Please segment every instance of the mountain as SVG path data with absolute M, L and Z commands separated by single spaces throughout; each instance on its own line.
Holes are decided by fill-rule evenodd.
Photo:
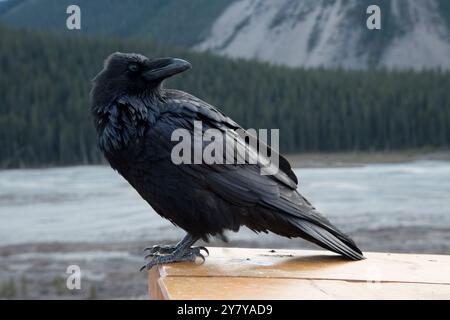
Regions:
M 78 4 L 82 11 L 82 33 L 147 38 L 166 44 L 191 47 L 200 51 L 208 50 L 226 56 L 260 60 L 292 67 L 313 67 L 317 66 L 362 69 L 373 67 L 383 67 L 403 69 L 443 68 L 450 70 L 450 0 L 445 0 L 246 0 L 101 0 L 95 1 L 79 0 Z M 8 0 L 0 6 L 0 20 L 7 24 L 68 32 L 65 27 L 65 8 L 74 1 L 68 0 Z M 377 4 L 381 9 L 382 30 L 367 30 L 367 6 Z
M 208 50 L 234 57 L 254 58 L 283 65 L 312 67 L 316 66 L 354 68 L 378 67 L 407 68 L 417 69 L 440 67 L 450 69 L 449 0 L 387 0 L 383 1 L 365 0 L 303 0 L 299 1 L 287 0 L 272 1 L 256 0 L 242 0 L 234 3 L 225 10 L 214 23 L 208 36 L 194 47 L 201 50 Z M 365 12 L 370 4 L 377 4 L 381 9 L 381 30 L 369 30 L 365 24 L 369 15 Z

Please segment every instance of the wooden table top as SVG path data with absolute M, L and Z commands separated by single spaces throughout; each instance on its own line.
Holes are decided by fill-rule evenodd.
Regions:
M 149 272 L 149 294 L 151 299 L 450 299 L 450 256 L 443 255 L 376 253 L 364 253 L 367 259 L 360 261 L 348 261 L 338 255 L 324 251 L 297 250 L 226 248 L 208 247 L 210 254 L 204 264 L 184 263 L 169 264 L 152 268 Z

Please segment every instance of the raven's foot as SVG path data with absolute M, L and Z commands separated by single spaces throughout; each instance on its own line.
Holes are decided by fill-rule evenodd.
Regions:
M 144 248 L 144 252 L 148 250 L 148 254 L 145 257 L 146 260 L 150 257 L 152 257 L 160 255 L 166 255 L 171 254 L 177 249 L 177 245 L 154 245 L 156 246 Z M 207 248 L 203 246 L 196 246 L 194 247 L 190 247 L 191 250 L 198 250 L 199 254 L 200 253 L 202 249 L 209 257 L 209 252 Z
M 154 266 L 164 264 L 189 261 L 190 262 L 195 262 L 197 258 L 202 258 L 202 264 L 205 260 L 205 256 L 201 253 L 201 250 L 205 250 L 209 254 L 207 249 L 204 247 L 191 247 L 182 252 L 176 252 L 176 247 L 166 246 L 155 246 L 151 249 L 156 248 L 160 250 L 149 254 L 145 258 L 154 257 L 147 264 L 141 267 L 140 271 L 143 271 L 145 269 L 150 270 Z

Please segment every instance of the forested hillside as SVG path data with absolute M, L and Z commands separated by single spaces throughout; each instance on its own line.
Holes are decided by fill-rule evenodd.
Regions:
M 76 4 L 81 8 L 82 20 L 82 27 L 79 33 L 87 34 L 129 37 L 138 37 L 144 40 L 156 41 L 165 44 L 181 46 L 190 46 L 201 41 L 218 15 L 230 4 L 232 0 L 108 0 L 79 0 L 75 1 L 69 0 L 9 0 L 4 3 L 0 2 L 0 21 L 6 24 L 38 30 L 51 30 L 66 33 L 71 33 L 66 26 L 66 8 L 72 4 Z
M 412 148 L 427 146 L 448 147 L 450 143 L 450 76 L 448 72 L 433 71 L 423 72 L 352 71 L 316 69 L 304 70 L 270 66 L 262 63 L 226 59 L 203 53 L 193 53 L 179 49 L 171 49 L 145 42 L 114 39 L 87 38 L 79 36 L 60 36 L 28 31 L 19 31 L 0 27 L 0 167 L 97 163 L 102 160 L 96 146 L 95 136 L 89 113 L 88 95 L 90 88 L 90 80 L 99 70 L 105 57 L 113 51 L 129 51 L 140 52 L 148 56 L 176 56 L 189 60 L 194 68 L 185 74 L 167 82 L 166 86 L 185 90 L 219 107 L 246 128 L 280 128 L 281 152 L 355 150 L 378 150 Z

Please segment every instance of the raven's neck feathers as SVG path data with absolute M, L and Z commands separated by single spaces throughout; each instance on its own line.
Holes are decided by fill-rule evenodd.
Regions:
M 158 106 L 162 100 L 159 90 L 157 91 L 152 90 L 136 95 L 123 95 L 115 98 L 107 104 L 103 105 L 92 105 L 92 111 L 94 118 L 94 123 L 97 130 L 99 146 L 102 151 L 106 156 L 115 155 L 124 152 L 129 153 L 137 150 L 145 134 L 155 121 L 159 113 Z

